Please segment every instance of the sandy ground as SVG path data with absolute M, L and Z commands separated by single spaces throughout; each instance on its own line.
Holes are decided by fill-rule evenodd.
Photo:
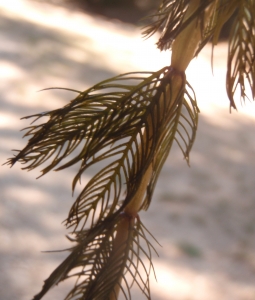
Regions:
M 255 300 L 255 197 L 254 193 L 255 157 L 255 113 L 254 104 L 249 103 L 244 107 L 238 104 L 238 113 L 229 114 L 229 106 L 225 91 L 225 73 L 226 45 L 221 44 L 216 48 L 214 63 L 214 77 L 210 67 L 210 47 L 205 48 L 200 57 L 190 65 L 187 75 L 196 92 L 201 113 L 198 134 L 191 156 L 191 168 L 187 167 L 179 150 L 174 147 L 163 169 L 149 211 L 140 214 L 143 222 L 163 247 L 156 246 L 159 256 L 153 256 L 157 282 L 152 278 L 151 286 L 152 300 Z M 0 147 L 0 164 L 12 155 L 11 149 L 21 149 L 25 144 L 20 129 L 28 126 L 28 121 L 20 121 L 19 117 L 63 106 L 72 98 L 73 94 L 61 91 L 36 92 L 44 87 L 59 86 L 83 90 L 101 80 L 119 73 L 141 70 L 157 70 L 169 62 L 169 53 L 161 53 L 154 48 L 155 39 L 142 41 L 139 29 L 115 20 L 111 21 L 79 12 L 34 1 L 0 1 L 0 128 L 1 132 Z M 41 250 L 55 250 L 71 246 L 64 236 L 67 232 L 61 223 L 66 217 L 73 200 L 71 193 L 71 183 L 75 168 L 57 173 L 53 172 L 38 180 L 39 170 L 27 173 L 21 170 L 19 164 L 10 169 L 6 166 L 0 166 L 0 300 L 28 300 L 39 291 L 44 280 L 66 254 L 43 254 Z M 62 299 L 71 285 L 67 282 L 52 290 L 44 299 Z M 134 300 L 143 298 L 134 287 Z

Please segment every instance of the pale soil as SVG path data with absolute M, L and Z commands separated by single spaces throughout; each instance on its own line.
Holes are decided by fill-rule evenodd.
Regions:
M 255 197 L 254 193 L 255 173 L 255 118 L 254 103 L 243 107 L 238 103 L 239 112 L 229 113 L 229 106 L 224 87 L 225 83 L 226 45 L 222 44 L 215 49 L 214 78 L 210 68 L 210 47 L 206 48 L 198 59 L 191 64 L 186 76 L 196 92 L 201 113 L 198 134 L 191 156 L 191 168 L 187 167 L 179 150 L 175 146 L 162 170 L 149 211 L 140 214 L 143 222 L 163 247 L 155 245 L 160 257 L 154 256 L 154 262 L 158 283 L 152 277 L 151 290 L 153 300 L 255 300 Z M 138 28 L 116 21 L 106 20 L 79 12 L 32 1 L 0 1 L 0 76 L 1 96 L 0 100 L 1 164 L 11 155 L 11 149 L 19 149 L 25 145 L 20 129 L 28 125 L 29 121 L 19 121 L 20 117 L 65 105 L 74 95 L 70 93 L 51 91 L 35 93 L 44 87 L 59 86 L 82 90 L 103 79 L 122 73 L 139 70 L 156 70 L 169 63 L 169 53 L 158 53 L 154 46 L 155 39 L 143 42 Z M 44 280 L 63 258 L 65 254 L 44 254 L 39 251 L 61 249 L 71 246 L 64 236 L 65 232 L 62 224 L 72 203 L 71 182 L 75 168 L 57 173 L 53 172 L 38 180 L 39 170 L 28 173 L 20 170 L 20 164 L 10 169 L 6 166 L 0 166 L 0 300 L 28 300 L 39 291 Z M 62 299 L 70 287 L 69 282 L 52 290 L 44 299 Z M 135 299 L 143 299 L 137 292 L 134 287 Z M 88 173 L 83 183 L 90 177 Z

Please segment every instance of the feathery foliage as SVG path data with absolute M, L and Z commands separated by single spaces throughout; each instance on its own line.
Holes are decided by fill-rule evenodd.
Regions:
M 136 191 L 137 187 L 137 182 L 141 181 L 146 171 L 154 159 L 157 171 L 152 174 L 147 194 L 141 206 L 148 207 L 151 199 L 155 178 L 159 172 L 174 140 L 180 145 L 184 157 L 188 160 L 190 150 L 194 141 L 197 126 L 198 114 L 194 93 L 189 91 L 190 85 L 184 81 L 178 96 L 172 104 L 171 99 L 171 77 L 175 72 L 168 66 L 159 71 L 152 73 L 131 73 L 118 76 L 100 83 L 88 90 L 79 94 L 76 98 L 63 108 L 31 116 L 37 119 L 46 116 L 50 117 L 47 122 L 27 128 L 26 136 L 32 136 L 26 147 L 9 161 L 12 165 L 18 160 L 25 164 L 30 163 L 22 169 L 32 170 L 47 161 L 52 160 L 42 171 L 42 175 L 53 169 L 72 153 L 79 145 L 81 149 L 76 156 L 56 168 L 57 171 L 80 162 L 80 168 L 73 181 L 73 189 L 84 171 L 93 164 L 101 163 L 105 165 L 88 183 L 78 197 L 71 209 L 67 221 L 67 225 L 77 227 L 81 220 L 86 225 L 87 220 L 91 220 L 90 226 L 95 224 L 97 219 L 103 219 L 117 210 L 121 205 L 120 197 L 126 193 L 124 206 L 128 203 Z M 107 91 L 114 87 L 115 91 Z
M 163 0 L 159 7 L 158 12 L 147 18 L 152 19 L 150 24 L 145 27 L 143 33 L 145 37 L 149 37 L 158 31 L 162 32 L 158 41 L 157 45 L 160 50 L 171 49 L 173 43 L 184 30 L 188 26 L 195 20 L 200 28 L 201 38 L 195 53 L 196 56 L 210 40 L 213 46 L 217 45 L 220 33 L 223 26 L 235 12 L 236 16 L 232 26 L 232 30 L 229 39 L 229 46 L 227 67 L 226 86 L 227 92 L 230 102 L 230 106 L 236 109 L 234 97 L 237 93 L 243 101 L 247 98 L 255 99 L 255 4 L 255 0 L 211 0 L 197 1 L 183 0 L 179 1 Z M 196 9 L 190 14 L 186 14 L 189 7 L 193 2 L 197 2 Z M 247 89 L 250 89 L 251 97 L 247 96 Z M 205 22 L 205 14 L 209 14 L 208 20 Z
M 73 180 L 73 192 L 84 171 L 93 166 L 98 170 L 84 187 L 73 204 L 65 221 L 65 225 L 73 230 L 71 239 L 76 245 L 68 250 L 72 253 L 49 275 L 40 293 L 32 299 L 40 300 L 52 286 L 71 277 L 76 277 L 76 284 L 65 299 L 69 300 L 88 299 L 117 300 L 120 290 L 127 299 L 131 299 L 131 287 L 135 282 L 147 299 L 151 299 L 149 281 L 149 277 L 152 267 L 152 253 L 155 249 L 147 237 L 148 232 L 140 220 L 138 213 L 141 209 L 148 210 L 158 176 L 175 140 L 178 144 L 185 159 L 189 164 L 189 154 L 195 140 L 198 123 L 198 109 L 194 91 L 186 79 L 185 71 L 191 59 L 198 54 L 208 41 L 212 41 L 213 47 L 217 44 L 220 32 L 225 22 L 237 11 L 237 15 L 230 37 L 226 84 L 231 107 L 235 107 L 234 96 L 239 86 L 242 100 L 247 97 L 246 88 L 248 84 L 254 100 L 255 90 L 254 80 L 255 76 L 254 50 L 255 46 L 255 0 L 179 0 L 163 0 L 157 12 L 151 18 L 151 22 L 144 30 L 143 34 L 148 37 L 162 30 L 157 46 L 162 50 L 172 49 L 172 65 L 155 72 L 136 72 L 123 74 L 100 82 L 84 92 L 76 91 L 77 97 L 62 108 L 25 117 L 34 119 L 30 127 L 26 128 L 25 137 L 29 138 L 27 145 L 6 163 L 13 165 L 18 161 L 25 165 L 23 169 L 30 170 L 44 165 L 41 176 L 52 170 L 58 171 L 79 163 L 79 168 Z M 148 265 L 142 260 L 148 259 Z M 38 124 L 37 120 L 45 120 Z
M 159 40 L 157 44 L 160 50 L 166 50 L 171 48 L 172 44 L 176 38 L 194 19 L 198 18 L 203 20 L 205 10 L 214 0 L 207 0 L 201 1 L 195 11 L 186 19 L 184 18 L 190 3 L 190 0 L 183 0 L 177 1 L 167 0 L 163 0 L 159 8 L 157 13 L 147 18 L 151 18 L 153 21 L 149 25 L 144 28 L 143 35 L 149 37 L 158 31 L 162 31 Z M 200 28 L 203 30 L 203 27 Z
M 237 92 L 239 87 L 239 95 L 243 101 L 247 98 L 250 98 L 247 94 L 248 85 L 250 90 L 252 99 L 255 99 L 255 1 L 249 0 L 236 1 L 237 15 L 232 30 L 229 43 L 227 79 L 226 81 L 228 97 L 229 97 L 232 107 L 236 109 L 234 98 L 234 96 Z
M 102 222 L 91 230 L 84 230 L 78 233 L 74 241 L 78 244 L 74 248 L 70 249 L 71 253 L 48 278 L 45 282 L 42 291 L 33 298 L 33 300 L 39 300 L 51 287 L 51 286 L 71 277 L 77 277 L 75 286 L 66 297 L 65 300 L 78 299 L 109 299 L 117 282 L 122 278 L 125 284 L 123 287 L 118 283 L 126 299 L 131 299 L 130 289 L 134 281 L 146 296 L 148 299 L 150 294 L 149 285 L 149 279 L 150 269 L 153 268 L 151 261 L 151 251 L 155 249 L 147 239 L 146 234 L 146 230 L 139 218 L 130 218 L 123 214 L 116 216 L 107 222 Z M 116 245 L 116 235 L 124 233 L 118 231 L 120 226 L 126 230 L 126 235 L 124 240 L 120 244 Z M 149 263 L 148 270 L 141 258 L 141 253 L 148 259 Z M 137 272 L 140 264 L 144 272 L 144 278 L 142 277 L 141 272 Z M 145 242 L 147 250 L 141 247 L 141 239 Z M 126 278 L 127 273 L 131 274 L 129 283 Z M 75 270 L 72 274 L 68 274 L 71 270 Z
M 30 137 L 27 146 L 8 162 L 13 165 L 18 160 L 28 165 L 22 169 L 30 170 L 39 166 L 47 161 L 51 161 L 42 171 L 42 175 L 53 169 L 60 170 L 81 161 L 79 170 L 73 181 L 73 189 L 85 170 L 92 165 L 100 163 L 105 166 L 92 177 L 80 194 L 70 210 L 66 223 L 67 227 L 74 227 L 77 245 L 68 257 L 51 275 L 46 281 L 42 291 L 33 299 L 38 300 L 44 295 L 51 286 L 69 277 L 69 272 L 79 266 L 85 266 L 86 271 L 80 271 L 77 276 L 87 278 L 76 284 L 72 292 L 68 295 L 67 299 L 74 299 L 83 292 L 85 299 L 97 299 L 93 293 L 98 293 L 102 287 L 102 299 L 108 299 L 108 292 L 113 290 L 111 284 L 116 283 L 114 276 L 102 286 L 102 276 L 106 276 L 105 269 L 109 270 L 109 265 L 119 264 L 124 267 L 129 256 L 134 257 L 140 262 L 139 253 L 145 253 L 151 264 L 151 254 L 142 248 L 138 242 L 138 237 L 144 238 L 150 251 L 151 243 L 146 239 L 139 221 L 134 228 L 137 234 L 132 233 L 124 243 L 126 255 L 112 259 L 114 237 L 121 214 L 132 200 L 140 186 L 146 173 L 151 170 L 146 188 L 143 193 L 139 210 L 148 208 L 157 178 L 174 140 L 178 143 L 186 160 L 189 160 L 189 152 L 193 144 L 197 130 L 198 112 L 194 92 L 183 74 L 181 77 L 182 83 L 175 99 L 171 96 L 173 88 L 172 79 L 179 75 L 170 67 L 165 67 L 157 72 L 151 73 L 130 73 L 118 76 L 104 81 L 84 92 L 80 92 L 76 98 L 63 108 L 30 116 L 37 120 L 46 116 L 50 117 L 47 122 L 29 126 L 25 135 Z M 148 278 L 137 285 L 149 297 Z M 76 155 L 60 166 L 61 162 L 71 154 L 79 145 L 81 149 Z M 87 271 L 88 264 L 97 267 L 96 271 Z M 90 292 L 89 284 L 93 281 L 93 291 Z M 121 273 L 116 273 L 117 278 L 122 277 Z M 136 282 L 137 272 L 132 278 Z M 130 285 L 126 284 L 129 295 Z M 77 232 L 80 221 L 82 224 Z M 89 225 L 90 230 L 84 228 Z M 145 274 L 149 277 L 149 270 Z

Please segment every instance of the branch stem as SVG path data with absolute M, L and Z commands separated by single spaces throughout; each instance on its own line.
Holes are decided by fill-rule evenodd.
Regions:
M 115 239 L 114 238 L 113 249 L 111 259 L 116 260 L 122 261 L 122 256 L 124 256 L 126 252 L 126 247 L 128 247 L 128 239 L 130 231 L 134 225 L 134 222 L 135 218 L 128 215 L 122 212 L 121 217 L 122 217 L 120 221 L 117 226 L 117 231 Z M 119 295 L 121 285 L 122 277 L 120 277 L 117 284 L 114 287 L 114 288 L 109 297 L 109 300 L 117 300 Z
M 185 71 L 190 62 L 193 58 L 198 45 L 201 40 L 201 25 L 204 27 L 211 15 L 213 6 L 211 3 L 207 8 L 204 13 L 204 18 L 199 18 L 201 19 L 196 18 L 178 35 L 176 39 L 173 43 L 172 49 L 171 66 L 177 70 L 181 72 Z M 190 3 L 185 15 L 183 21 L 187 20 L 199 7 L 201 0 L 190 0 Z

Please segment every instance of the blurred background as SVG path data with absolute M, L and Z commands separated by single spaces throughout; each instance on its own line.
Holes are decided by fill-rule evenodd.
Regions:
M 151 278 L 151 292 L 153 300 L 255 300 L 255 294 L 255 145 L 254 133 L 255 125 L 255 103 L 238 104 L 238 112 L 229 113 L 229 104 L 225 90 L 227 44 L 224 40 L 228 34 L 227 26 L 225 35 L 214 51 L 213 73 L 211 67 L 211 46 L 207 46 L 188 68 L 187 77 L 196 92 L 197 100 L 201 111 L 197 139 L 191 154 L 191 168 L 187 166 L 179 150 L 174 147 L 161 173 L 149 211 L 140 213 L 143 223 L 157 239 L 161 246 L 154 244 L 160 257 L 154 256 L 154 263 L 157 279 Z M 170 53 L 158 51 L 155 46 L 157 35 L 147 40 L 142 40 L 140 26 L 145 23 L 138 20 L 153 11 L 159 1 L 147 0 L 107 0 L 67 1 L 55 0 L 48 1 L 0 0 L 0 165 L 13 155 L 10 149 L 20 149 L 27 144 L 20 129 L 29 125 L 30 120 L 20 120 L 21 117 L 63 106 L 75 97 L 74 93 L 52 90 L 37 93 L 41 89 L 54 86 L 83 90 L 102 80 L 120 73 L 149 70 L 155 71 L 170 63 Z M 79 191 L 72 197 L 71 184 L 76 168 L 72 168 L 56 173 L 52 172 L 37 180 L 40 169 L 30 172 L 21 171 L 22 165 L 18 164 L 11 169 L 5 165 L 0 168 L 0 300 L 28 300 L 41 289 L 43 282 L 57 265 L 62 261 L 67 253 L 42 253 L 41 251 L 64 249 L 71 246 L 65 237 L 67 233 L 62 223 Z M 73 283 L 66 282 L 53 289 L 44 299 L 63 299 Z M 134 286 L 134 299 L 144 299 Z M 81 187 L 89 178 L 89 174 L 85 175 Z

